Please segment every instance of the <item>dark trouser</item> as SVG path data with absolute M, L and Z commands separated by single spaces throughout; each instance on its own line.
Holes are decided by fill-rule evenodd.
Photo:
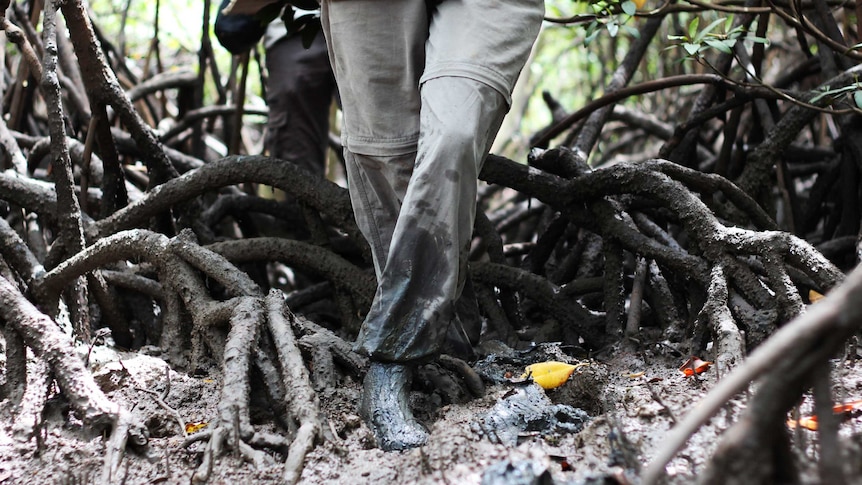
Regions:
M 328 142 L 330 106 L 336 91 L 336 83 L 329 63 L 324 36 L 320 33 L 308 49 L 304 48 L 300 37 L 296 35 L 284 37 L 266 50 L 266 64 L 269 75 L 266 97 L 270 112 L 265 146 L 270 156 L 291 161 L 311 172 L 323 176 L 325 172 L 325 158 Z

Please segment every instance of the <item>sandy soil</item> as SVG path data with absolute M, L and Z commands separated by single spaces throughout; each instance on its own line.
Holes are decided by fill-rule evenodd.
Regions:
M 440 396 L 415 391 L 413 397 L 417 415 L 432 431 L 427 446 L 406 452 L 384 453 L 373 447 L 373 437 L 355 412 L 360 383 L 345 376 L 339 386 L 320 395 L 334 438 L 320 445 L 308 458 L 300 483 L 310 484 L 447 483 L 455 484 L 514 483 L 515 470 L 552 478 L 553 482 L 522 482 L 567 484 L 636 482 L 637 466 L 649 460 L 675 419 L 696 403 L 717 382 L 714 368 L 695 378 L 686 378 L 677 368 L 684 360 L 678 356 L 647 352 L 635 354 L 619 352 L 603 361 L 594 361 L 561 388 L 545 391 L 553 402 L 583 408 L 592 418 L 579 434 L 524 432 L 515 446 L 496 445 L 471 430 L 515 385 L 507 383 L 489 385 L 484 397 L 462 403 L 444 404 Z M 125 404 L 144 417 L 152 435 L 147 451 L 127 454 L 124 464 L 127 484 L 188 483 L 202 455 L 202 442 L 183 449 L 183 436 L 176 418 L 142 389 L 164 392 L 166 363 L 158 358 L 141 354 L 121 354 L 102 347 L 94 353 L 92 367 L 98 383 L 117 402 Z M 0 403 L 0 484 L 93 484 L 99 475 L 104 447 L 103 436 L 92 436 L 59 398 L 51 399 L 41 440 L 21 443 L 12 439 L 13 411 L 7 402 Z M 170 371 L 170 391 L 164 401 L 187 423 L 207 423 L 214 415 L 220 386 L 219 375 L 192 376 Z M 738 416 L 745 403 L 741 396 L 696 434 L 668 467 L 671 484 L 692 483 L 718 442 L 718 437 Z M 210 484 L 279 483 L 283 457 L 272 451 L 269 462 L 256 466 L 227 454 L 218 461 Z M 862 366 L 846 362 L 841 369 L 840 401 L 862 398 Z M 847 442 L 859 443 L 860 417 L 845 420 L 841 433 Z M 811 460 L 817 436 L 805 430 L 797 434 L 806 447 L 799 450 L 801 461 Z M 259 412 L 257 427 L 278 432 L 265 412 Z M 504 482 L 491 480 L 508 467 Z M 505 369 L 518 376 L 524 368 Z M 812 405 L 805 401 L 803 412 Z

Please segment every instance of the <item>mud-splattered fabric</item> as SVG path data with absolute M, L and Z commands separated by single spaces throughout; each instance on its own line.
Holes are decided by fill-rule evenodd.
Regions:
M 357 350 L 379 361 L 405 362 L 427 358 L 437 353 L 454 316 L 454 307 L 465 282 L 467 249 L 472 233 L 478 172 L 509 105 L 512 90 L 540 28 L 544 9 L 542 0 L 444 0 L 429 10 L 426 0 L 323 0 L 322 23 L 342 99 L 345 154 L 351 198 L 359 226 L 371 245 L 379 287 L 356 343 Z

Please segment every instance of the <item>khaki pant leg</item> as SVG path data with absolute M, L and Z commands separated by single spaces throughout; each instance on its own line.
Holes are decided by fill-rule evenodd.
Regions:
M 419 129 L 419 80 L 425 66 L 425 45 L 428 35 L 428 20 L 425 0 L 322 0 L 322 25 L 342 101 L 344 146 L 349 152 L 370 156 L 399 155 L 415 152 Z
M 540 30 L 544 12 L 544 0 L 443 0 L 433 11 L 426 51 L 426 65 L 422 78 L 422 82 L 441 76 L 462 76 L 486 83 L 500 92 L 505 98 L 507 103 L 511 103 L 511 94 L 520 72 L 525 64 Z
M 482 161 L 507 109 L 505 97 L 487 84 L 463 77 L 441 77 L 426 82 L 422 88 L 421 134 L 416 164 L 399 215 L 374 301 L 356 342 L 357 350 L 377 360 L 403 362 L 430 358 L 438 352 L 454 314 L 454 304 L 461 292 L 466 274 L 467 249 L 472 235 L 478 172 Z
M 424 68 L 425 44 L 428 33 L 428 20 L 425 0 L 322 0 L 322 28 L 327 40 L 330 60 L 339 86 L 343 112 L 342 136 L 351 200 L 359 228 L 370 244 L 378 277 L 387 258 L 391 237 L 413 168 L 419 131 L 419 78 Z
M 379 280 L 388 255 L 392 236 L 411 175 L 415 158 L 415 152 L 404 155 L 380 156 L 372 156 L 356 154 L 344 149 L 350 197 L 357 224 L 371 247 L 376 276 Z
M 472 231 L 478 170 L 508 107 L 512 86 L 527 58 L 541 21 L 541 1 L 495 0 L 444 0 L 435 13 L 428 33 L 425 0 L 323 0 L 323 24 L 344 107 L 345 144 L 348 157 L 351 196 L 360 226 L 376 250 L 378 289 L 356 343 L 356 348 L 376 360 L 401 362 L 426 359 L 437 353 L 453 315 L 454 302 L 460 293 L 465 276 L 466 252 Z M 398 206 L 400 207 L 387 251 L 384 235 Z M 402 196 L 403 176 L 413 169 L 412 176 Z M 416 150 L 415 169 L 406 165 Z M 525 16 L 513 20 L 511 14 Z

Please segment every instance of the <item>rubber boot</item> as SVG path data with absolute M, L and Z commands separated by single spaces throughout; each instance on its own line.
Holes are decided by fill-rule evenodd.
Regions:
M 372 362 L 363 384 L 363 391 L 360 406 L 360 412 L 367 425 L 371 428 L 380 449 L 387 451 L 404 450 L 424 445 L 429 433 L 417 422 L 409 408 L 408 401 L 408 394 L 412 378 L 412 370 L 407 366 L 400 364 Z

